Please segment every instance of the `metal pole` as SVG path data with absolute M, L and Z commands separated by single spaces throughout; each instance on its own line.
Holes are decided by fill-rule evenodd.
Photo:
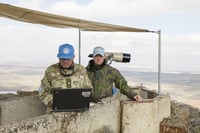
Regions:
M 79 28 L 79 64 L 81 64 L 81 30 Z
M 160 95 L 161 88 L 160 83 L 162 82 L 160 82 L 161 68 L 161 30 L 160 30 L 156 33 L 158 33 L 158 95 Z

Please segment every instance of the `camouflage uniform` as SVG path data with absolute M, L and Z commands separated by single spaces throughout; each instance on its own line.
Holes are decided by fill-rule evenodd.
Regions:
M 81 88 L 79 87 L 88 88 L 92 88 L 91 82 L 89 78 L 88 77 L 86 69 L 82 66 L 78 64 L 73 63 L 73 67 L 72 67 L 69 69 L 65 69 L 61 67 L 59 63 L 52 65 L 49 67 L 48 67 L 42 80 L 41 83 L 42 90 L 41 91 L 39 94 L 40 98 L 45 105 L 47 105 L 47 113 L 50 113 L 52 110 L 52 88 L 58 88 L 56 87 L 65 88 Z M 68 75 L 64 75 L 62 74 L 63 72 L 67 74 Z
M 112 96 L 112 89 L 113 85 L 120 90 L 120 92 L 126 95 L 127 97 L 132 98 L 136 95 L 137 95 L 127 84 L 127 82 L 123 76 L 122 76 L 118 70 L 108 65 L 107 65 L 105 61 L 104 62 L 101 66 L 96 66 L 95 67 L 93 59 L 92 61 L 91 59 L 87 67 L 86 68 L 88 72 L 88 75 L 91 80 L 93 87 L 93 92 L 92 97 L 95 99 L 99 99 L 107 97 Z

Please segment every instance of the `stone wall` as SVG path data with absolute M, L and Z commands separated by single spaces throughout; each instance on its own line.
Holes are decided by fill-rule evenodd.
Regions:
M 139 103 L 131 101 L 127 101 L 123 102 L 122 107 L 122 133 L 130 133 L 134 131 L 136 133 L 159 133 L 159 125 L 163 118 L 166 118 L 170 116 L 170 100 L 169 96 L 164 96 L 166 97 L 157 97 L 153 99 L 146 100 L 141 103 Z
M 31 119 L 20 121 L 16 123 L 13 123 L 9 125 L 5 125 L 0 127 L 0 132 L 5 133 L 15 132 L 22 133 L 75 133 L 119 133 L 120 129 L 120 105 L 119 101 L 114 101 L 110 102 L 97 104 L 90 108 L 90 110 L 83 112 L 63 112 L 48 114 L 37 117 Z
M 44 114 L 45 114 L 46 110 L 46 108 L 44 104 L 39 100 L 38 96 L 13 96 L 12 98 L 6 99 L 6 98 L 0 102 L 0 107 L 1 111 L 0 118 L 0 124 L 3 125 L 8 124 L 12 122 L 16 122 L 22 120 L 23 120 L 34 117 Z
M 101 103 L 95 104 L 90 107 L 90 109 L 84 112 L 64 112 L 48 114 L 43 115 L 28 119 L 24 120 L 18 120 L 18 122 L 14 122 L 10 124 L 0 126 L 0 132 L 5 133 L 15 132 L 18 133 L 80 133 L 78 132 L 85 133 L 123 133 L 136 131 L 139 133 L 146 133 L 144 132 L 153 133 L 159 133 L 159 122 L 164 118 L 170 116 L 170 106 L 169 102 L 170 100 L 168 96 L 164 97 L 160 97 L 149 101 L 149 100 L 139 103 L 132 101 L 119 102 L 118 100 L 114 100 L 109 99 L 105 100 Z M 20 111 L 16 115 L 22 116 L 23 113 L 26 116 L 27 111 Z M 16 106 L 23 107 L 19 103 L 23 101 L 26 102 L 25 100 L 19 100 L 17 105 L 15 101 Z M 40 108 L 35 108 L 36 110 L 40 110 Z M 16 119 L 13 114 L 14 121 Z M 37 99 L 39 97 L 33 97 Z

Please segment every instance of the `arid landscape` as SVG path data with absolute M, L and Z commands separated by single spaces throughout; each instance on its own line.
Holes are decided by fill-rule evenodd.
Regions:
M 200 108 L 200 74 L 182 73 L 162 73 L 161 76 L 161 94 L 164 93 L 169 93 L 172 99 L 189 104 L 195 107 Z M 13 66 L 5 65 L 0 65 L 0 92 L 3 93 L 7 93 L 11 92 L 12 93 L 18 90 L 27 90 L 25 91 L 33 90 L 37 90 L 40 85 L 40 80 L 42 79 L 45 69 L 44 67 Z M 128 82 L 130 86 L 138 86 L 142 84 L 145 87 L 151 90 L 153 90 L 157 91 L 158 86 L 157 83 L 157 73 L 155 72 L 141 72 L 129 70 L 121 70 L 121 72 L 129 82 Z
M 185 103 L 191 105 L 195 107 L 200 108 L 200 83 L 200 74 L 182 73 L 161 73 L 161 91 L 160 89 L 161 94 L 164 93 L 169 93 L 171 97 L 172 100 L 177 100 L 177 101 Z M 123 75 L 127 75 L 125 76 L 128 81 L 130 81 L 129 84 L 134 86 L 135 85 L 139 85 L 144 84 L 142 85 L 148 88 L 148 89 L 157 91 L 158 85 L 157 73 L 155 72 L 142 72 L 126 71 L 122 71 Z
M 40 85 L 40 81 L 43 75 L 44 69 L 44 68 L 29 67 L 19 66 L 13 66 L 1 65 L 0 68 L 0 91 L 8 91 L 25 90 L 37 90 Z

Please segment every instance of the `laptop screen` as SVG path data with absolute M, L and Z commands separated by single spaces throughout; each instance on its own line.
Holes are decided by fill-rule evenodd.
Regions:
M 77 111 L 81 111 L 88 110 L 89 108 L 90 103 L 91 89 L 79 88 L 66 89 L 54 88 L 53 91 L 53 110 L 56 111 L 62 111 L 66 112 Z

